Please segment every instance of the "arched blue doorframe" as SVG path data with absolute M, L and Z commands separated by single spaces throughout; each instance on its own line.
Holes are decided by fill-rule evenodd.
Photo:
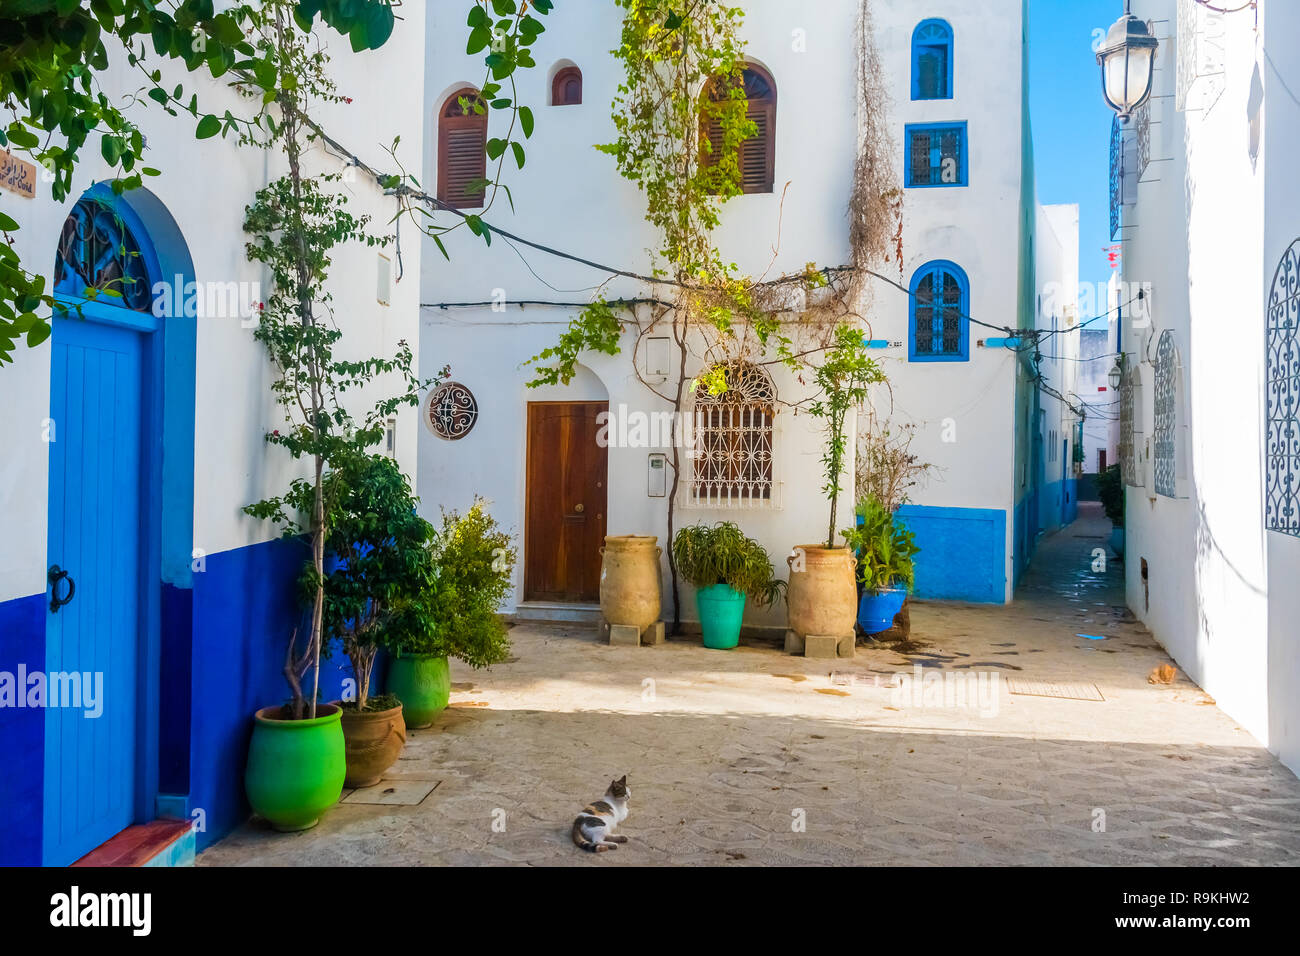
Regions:
M 135 736 L 132 765 L 133 821 L 140 822 L 155 818 L 160 788 L 160 727 L 175 753 L 163 772 L 177 782 L 188 779 L 188 763 L 177 773 L 175 759 L 188 760 L 188 731 L 190 716 L 189 653 L 190 627 L 188 611 L 193 543 L 193 479 L 196 330 L 195 316 L 182 310 L 128 308 L 84 299 L 73 287 L 55 288 L 55 298 L 76 310 L 55 322 L 56 352 L 60 326 L 68 339 L 80 337 L 107 343 L 117 332 L 116 347 L 137 339 L 141 383 L 139 407 L 135 409 L 143 452 L 140 463 L 138 529 L 140 580 L 138 595 L 139 634 L 136 655 Z M 97 185 L 81 196 L 112 213 L 137 247 L 150 304 L 162 293 L 179 302 L 194 281 L 193 264 L 179 228 L 158 197 L 142 188 L 118 197 L 105 185 Z M 46 863 L 71 863 L 56 856 L 74 851 L 51 840 L 50 814 L 59 810 L 47 804 L 58 797 L 46 786 L 46 831 L 43 854 Z M 51 522 L 58 505 L 51 499 Z M 47 762 L 52 741 L 46 739 Z

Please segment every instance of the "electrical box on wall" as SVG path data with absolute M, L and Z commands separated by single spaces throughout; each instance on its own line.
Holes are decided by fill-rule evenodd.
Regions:
M 651 337 L 646 340 L 645 351 L 645 364 L 644 373 L 648 380 L 662 382 L 667 380 L 669 374 L 670 354 L 670 339 L 666 337 Z
M 648 497 L 665 497 L 667 488 L 666 473 L 666 457 L 662 452 L 648 455 Z
M 377 257 L 377 300 L 379 304 L 386 306 L 390 305 L 391 297 L 391 260 L 380 252 Z

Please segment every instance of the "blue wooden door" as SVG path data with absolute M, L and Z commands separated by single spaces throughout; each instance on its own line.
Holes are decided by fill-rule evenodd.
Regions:
M 136 782 L 138 648 L 140 639 L 143 343 L 139 332 L 76 318 L 54 320 L 51 386 L 52 442 L 50 446 L 48 567 L 57 565 L 68 576 L 50 587 L 61 599 L 74 589 L 67 605 L 47 611 L 47 691 L 53 696 L 58 674 L 64 699 L 47 701 L 46 721 L 44 858 L 47 865 L 69 864 L 132 823 Z

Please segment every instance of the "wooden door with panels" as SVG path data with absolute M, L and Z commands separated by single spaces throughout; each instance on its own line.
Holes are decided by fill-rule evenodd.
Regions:
M 598 603 L 599 597 L 601 554 L 606 529 L 608 450 L 597 441 L 600 414 L 608 411 L 608 401 L 594 402 L 540 402 L 528 404 L 527 423 L 524 600 L 530 602 L 569 603 Z

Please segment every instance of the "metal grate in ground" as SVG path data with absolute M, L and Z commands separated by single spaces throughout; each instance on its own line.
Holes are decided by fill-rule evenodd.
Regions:
M 1006 678 L 1009 693 L 1014 695 L 1048 697 L 1053 698 L 1100 701 L 1106 700 L 1099 690 L 1093 683 L 1031 680 L 1022 678 Z

